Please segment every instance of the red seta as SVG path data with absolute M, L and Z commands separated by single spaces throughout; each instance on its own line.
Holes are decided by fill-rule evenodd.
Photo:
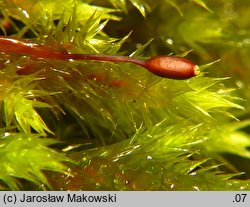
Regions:
M 121 62 L 126 62 L 136 64 L 146 69 L 152 73 L 158 76 L 166 78 L 175 79 L 187 79 L 197 75 L 199 73 L 198 68 L 194 63 L 187 59 L 178 57 L 170 56 L 157 56 L 144 60 L 142 60 L 126 56 L 107 55 L 97 54 L 72 54 L 67 52 L 55 51 L 50 48 L 46 46 L 33 43 L 20 39 L 0 36 L 0 52 L 31 56 L 36 58 L 40 58 L 54 60 L 91 60 L 98 61 Z

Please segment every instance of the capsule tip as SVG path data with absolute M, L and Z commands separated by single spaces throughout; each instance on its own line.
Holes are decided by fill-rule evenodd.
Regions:
M 200 67 L 197 65 L 195 65 L 194 68 L 194 75 L 196 76 L 200 74 Z

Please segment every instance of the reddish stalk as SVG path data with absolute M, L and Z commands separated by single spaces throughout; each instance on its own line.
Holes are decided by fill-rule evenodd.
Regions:
M 45 46 L 32 43 L 19 39 L 11 38 L 0 36 L 0 52 L 11 53 L 22 55 L 27 55 L 32 56 L 36 58 L 41 58 L 53 60 L 91 60 L 98 61 L 121 62 L 126 62 L 136 64 L 143 67 L 152 73 L 158 76 L 166 78 L 177 79 L 187 79 L 192 77 L 198 74 L 198 66 L 193 63 L 189 60 L 183 58 L 170 56 L 157 56 L 144 60 L 133 58 L 126 56 L 107 55 L 91 54 L 72 54 L 65 52 L 55 51 L 50 48 Z

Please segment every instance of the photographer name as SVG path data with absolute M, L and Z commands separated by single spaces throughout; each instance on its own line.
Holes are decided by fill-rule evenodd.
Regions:
M 30 195 L 22 194 L 22 195 L 19 201 L 22 203 L 50 203 L 48 202 L 57 203 L 64 202 L 73 203 L 77 202 L 90 203 L 116 203 L 117 201 L 117 199 L 116 194 L 96 195 L 91 195 L 81 194 L 71 193 L 73 194 L 68 193 L 65 197 L 65 195 L 53 195 L 49 193 L 45 195 Z

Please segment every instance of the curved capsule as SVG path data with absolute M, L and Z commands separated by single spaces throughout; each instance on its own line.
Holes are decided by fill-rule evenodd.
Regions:
M 33 43 L 19 39 L 0 36 L 0 52 L 20 54 L 21 55 L 29 55 L 38 58 L 61 60 L 93 60 L 98 61 L 121 62 L 126 62 L 135 64 L 139 65 L 143 67 L 154 74 L 161 77 L 175 79 L 187 79 L 193 77 L 199 73 L 198 66 L 193 63 L 189 60 L 183 58 L 170 56 L 157 56 L 150 58 L 146 60 L 142 60 L 125 56 L 108 55 L 94 54 L 73 54 L 65 52 L 59 51 L 54 50 L 50 47 Z
M 184 58 L 169 56 L 156 56 L 145 60 L 145 67 L 151 72 L 158 76 L 166 78 L 177 79 L 186 79 L 190 78 L 199 74 L 198 66 L 191 62 L 191 61 Z

